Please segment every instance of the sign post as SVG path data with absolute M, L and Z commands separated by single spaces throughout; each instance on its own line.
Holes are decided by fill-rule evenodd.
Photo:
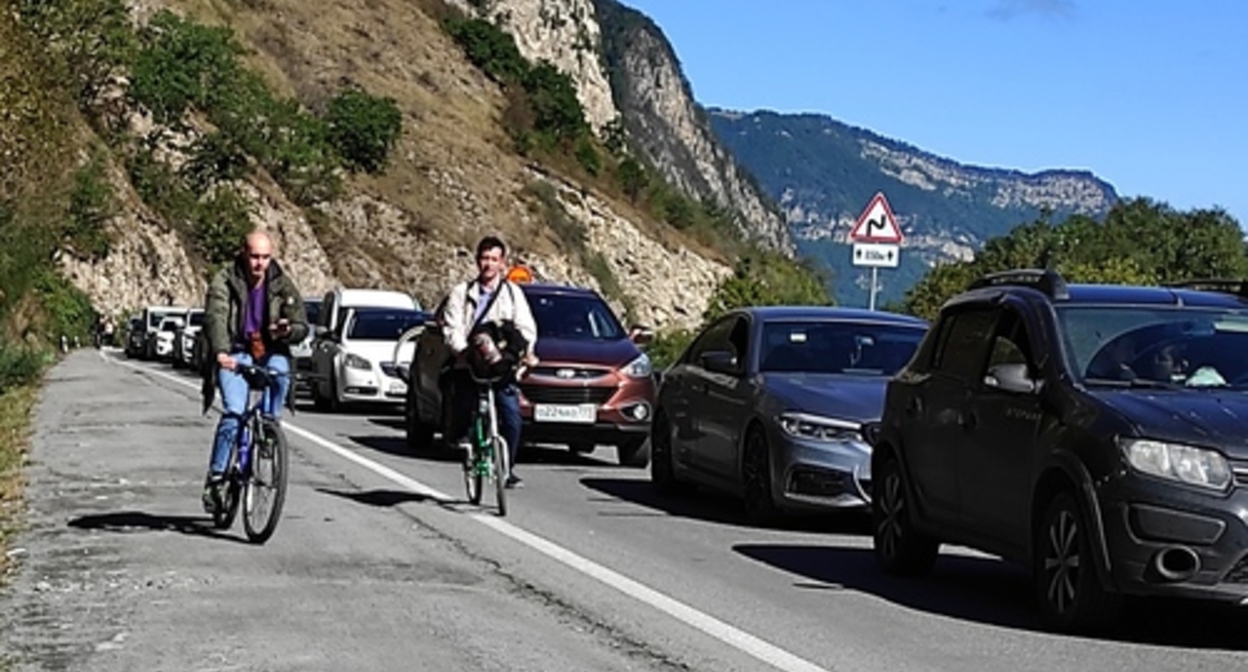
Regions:
M 869 310 L 875 310 L 878 281 L 878 271 L 880 267 L 895 268 L 899 265 L 900 253 L 900 245 L 904 238 L 889 204 L 882 192 L 877 192 L 860 215 L 849 236 L 853 244 L 852 265 L 871 268 L 871 284 L 869 298 Z

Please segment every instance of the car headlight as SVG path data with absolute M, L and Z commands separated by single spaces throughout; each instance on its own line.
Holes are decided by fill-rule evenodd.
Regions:
M 651 376 L 653 371 L 651 361 L 647 354 L 643 353 L 633 360 L 622 369 L 623 373 L 628 376 L 634 378 L 643 378 Z
M 350 368 L 366 370 L 371 370 L 372 366 L 369 360 L 355 354 L 347 353 L 344 358 L 344 363 L 346 367 Z
M 1218 491 L 1225 490 L 1233 478 L 1231 470 L 1224 456 L 1212 450 L 1148 439 L 1120 439 L 1119 443 L 1129 464 L 1138 471 L 1146 474 Z
M 780 414 L 777 419 L 779 425 L 784 432 L 793 437 L 811 440 L 835 442 L 844 442 L 849 441 L 864 442 L 860 429 L 860 424 L 855 422 L 796 412 L 786 412 Z

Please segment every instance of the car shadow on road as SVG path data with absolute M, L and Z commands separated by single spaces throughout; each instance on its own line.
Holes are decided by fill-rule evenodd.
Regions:
M 70 520 L 67 524 L 70 528 L 126 533 L 157 531 L 172 531 L 184 534 L 247 543 L 245 539 L 228 534 L 221 530 L 216 529 L 210 516 L 160 515 L 137 511 L 122 511 L 111 513 L 85 515 Z
M 1030 575 L 1023 568 L 994 558 L 941 554 L 930 574 L 920 577 L 891 576 L 882 572 L 871 548 L 848 548 L 825 545 L 737 544 L 732 549 L 745 557 L 801 577 L 792 587 L 807 590 L 852 590 L 870 594 L 912 609 L 966 621 L 1035 632 L 1044 632 L 1035 603 Z M 1117 627 L 1097 638 L 1144 644 L 1189 648 L 1246 649 L 1248 644 L 1243 637 L 1243 611 L 1226 605 L 1180 601 L 1129 600 Z
M 600 478 L 581 478 L 582 485 L 615 498 L 664 512 L 671 516 L 696 519 L 721 524 L 755 529 L 759 527 L 746 519 L 742 503 L 737 499 L 717 493 L 701 491 L 684 495 L 661 494 L 649 480 Z M 788 514 L 766 527 L 770 529 L 849 535 L 870 535 L 869 517 L 861 512 L 818 514 Z

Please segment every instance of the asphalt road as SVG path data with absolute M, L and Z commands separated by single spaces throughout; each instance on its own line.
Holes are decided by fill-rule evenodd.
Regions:
M 864 521 L 855 517 L 798 521 L 771 530 L 748 527 L 732 501 L 712 496 L 667 499 L 650 490 L 646 470 L 619 468 L 609 447 L 583 457 L 555 448 L 526 448 L 518 468 L 528 487 L 512 493 L 507 518 L 464 504 L 459 466 L 449 456 L 408 454 L 398 412 L 370 408 L 337 415 L 303 411 L 285 419 L 293 457 L 287 511 L 273 539 L 263 546 L 246 544 L 240 528 L 216 532 L 197 502 L 216 414 L 199 415 L 198 382 L 163 365 L 125 361 L 116 352 L 76 351 L 50 373 L 38 410 L 28 488 L 29 526 L 13 545 L 19 568 L 0 600 L 0 652 L 15 670 L 707 670 L 861 671 L 977 670 L 1248 670 L 1248 611 L 1187 604 L 1142 604 L 1132 609 L 1121 633 L 1097 639 L 1054 636 L 1038 629 L 1025 573 L 995 560 L 960 549 L 945 549 L 931 577 L 900 581 L 876 570 Z

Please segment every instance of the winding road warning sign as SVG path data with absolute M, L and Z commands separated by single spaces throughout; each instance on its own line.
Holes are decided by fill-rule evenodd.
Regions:
M 889 204 L 882 192 L 877 192 L 859 217 L 849 236 L 854 243 L 883 243 L 900 244 L 904 238 Z

